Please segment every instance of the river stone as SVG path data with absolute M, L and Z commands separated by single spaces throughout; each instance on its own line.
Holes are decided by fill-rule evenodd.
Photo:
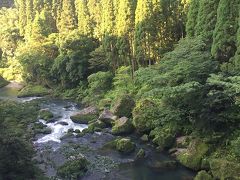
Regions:
M 109 125 L 113 125 L 111 124 L 114 123 L 115 120 L 116 122 L 117 116 L 114 115 L 110 110 L 106 109 L 105 109 L 99 117 L 99 120 Z
M 124 138 L 117 140 L 116 147 L 116 149 L 120 152 L 124 154 L 128 154 L 132 153 L 135 149 L 135 143 L 133 143 L 130 139 Z
M 70 117 L 71 119 L 74 123 L 85 124 L 89 124 L 89 122 L 97 119 L 99 113 L 98 112 L 97 108 L 92 106 L 85 108 L 82 110 L 78 112 Z
M 140 139 L 145 142 L 148 142 L 149 139 L 147 134 L 144 134 Z
M 125 116 L 126 117 L 130 117 L 132 113 L 133 108 L 135 107 L 135 103 L 132 97 L 128 95 L 123 95 L 119 97 L 114 104 L 112 108 L 112 112 L 118 116 L 121 117 Z
M 115 124 L 112 129 L 112 134 L 117 135 L 128 134 L 133 132 L 134 128 L 132 123 L 127 117 L 123 117 L 119 119 L 115 122 Z
M 208 145 L 204 142 L 198 139 L 196 139 L 191 142 L 186 150 L 178 153 L 176 157 L 179 162 L 185 166 L 191 169 L 196 170 L 196 171 L 201 169 L 202 160 L 207 153 L 209 149 Z

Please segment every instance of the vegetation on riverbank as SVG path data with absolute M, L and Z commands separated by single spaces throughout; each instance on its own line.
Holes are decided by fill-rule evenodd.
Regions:
M 102 123 L 113 127 L 113 134 L 122 122 L 118 119 L 126 116 L 131 124 L 131 133 L 133 127 L 140 136 L 145 135 L 154 143 L 159 150 L 170 150 L 183 165 L 197 171 L 204 170 L 200 172 L 197 178 L 203 176 L 224 179 L 240 177 L 239 172 L 240 156 L 239 151 L 240 145 L 239 86 L 240 77 L 239 73 L 240 43 L 240 0 L 196 0 L 156 1 L 134 0 L 113 1 L 107 0 L 91 0 L 87 1 L 73 0 L 43 1 L 45 2 L 16 0 L 16 8 L 1 9 L 0 34 L 2 38 L 0 44 L 1 74 L 13 78 L 20 74 L 26 83 L 39 85 L 52 89 L 55 94 L 67 98 L 72 98 L 86 105 L 94 105 L 100 110 L 109 109 L 114 114 L 106 113 L 111 115 L 90 123 L 92 116 L 83 119 L 89 123 L 88 133 L 97 130 L 96 126 Z M 27 90 L 25 95 L 38 95 L 39 89 L 45 93 L 49 91 L 38 86 L 36 91 Z M 188 136 L 188 142 L 178 144 L 178 140 Z M 79 117 L 73 121 L 84 121 Z

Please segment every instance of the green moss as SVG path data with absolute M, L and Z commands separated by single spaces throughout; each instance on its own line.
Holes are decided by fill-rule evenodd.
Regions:
M 83 114 L 79 115 L 77 114 L 75 115 L 70 117 L 71 119 L 74 123 L 85 124 L 89 124 L 90 121 L 96 120 L 98 116 L 94 114 Z
M 0 88 L 1 88 L 7 85 L 9 82 L 5 80 L 5 79 L 0 76 Z
M 39 118 L 47 121 L 48 122 L 54 117 L 53 113 L 46 109 L 41 109 L 43 110 L 40 110 L 39 114 Z
M 112 128 L 112 133 L 115 135 L 120 135 L 132 133 L 134 129 L 134 127 L 132 123 L 129 119 L 125 118 L 122 118 L 116 121 L 114 126 Z
M 214 177 L 223 180 L 228 179 L 239 180 L 240 178 L 240 165 L 238 163 L 232 162 L 226 160 L 220 159 L 213 159 L 209 161 L 210 165 L 210 169 Z
M 207 173 L 207 172 L 203 170 L 203 171 L 198 172 L 197 176 L 193 179 L 195 180 L 213 180 L 212 176 Z
M 112 110 L 112 112 L 116 115 L 120 117 L 130 117 L 132 113 L 132 111 L 135 105 L 135 103 L 131 96 L 127 95 L 123 95 L 119 97 L 116 101 L 117 102 L 112 102 L 114 103 L 111 110 Z
M 28 85 L 22 89 L 21 90 L 18 94 L 18 97 L 28 97 L 35 96 L 39 97 L 47 95 L 51 94 L 50 93 L 49 89 L 46 88 L 42 86 L 38 85 Z
M 145 157 L 146 154 L 144 149 L 140 149 L 137 154 L 136 157 L 136 159 L 140 159 Z
M 122 139 L 117 140 L 116 147 L 116 149 L 120 152 L 124 154 L 128 154 L 134 151 L 135 149 L 135 145 L 130 139 L 124 138 Z
M 85 158 L 82 157 L 77 159 L 71 160 L 70 160 L 66 162 L 61 166 L 57 169 L 57 175 L 62 178 L 67 179 L 78 179 L 82 177 L 86 172 L 87 171 L 87 167 L 89 163 Z
M 154 121 L 159 121 L 159 109 L 158 109 L 156 104 L 149 100 L 142 100 L 138 102 L 137 102 L 136 106 L 133 111 L 133 123 L 136 129 L 139 133 L 143 133 L 148 132 L 153 129 L 154 125 L 153 126 Z
M 178 159 L 180 163 L 189 168 L 195 170 L 199 170 L 201 169 L 201 165 L 203 157 L 205 156 L 208 151 L 209 148 L 207 144 L 199 140 L 195 140 L 191 142 L 187 150 L 182 152 L 177 155 L 177 159 Z

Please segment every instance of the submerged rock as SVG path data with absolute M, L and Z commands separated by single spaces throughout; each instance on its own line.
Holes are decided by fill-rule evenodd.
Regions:
M 204 170 L 199 172 L 198 172 L 197 176 L 193 179 L 195 180 L 214 180 L 212 176 L 205 171 Z
M 58 124 L 65 126 L 68 126 L 68 123 L 63 121 L 59 121 L 61 122 L 57 122 L 56 126 Z
M 132 153 L 135 149 L 135 145 L 131 140 L 126 138 L 122 138 L 122 139 L 117 140 L 116 145 L 116 149 L 120 152 L 124 154 L 128 154 Z
M 154 161 L 149 164 L 149 167 L 154 169 L 157 170 L 171 169 L 175 169 L 177 166 L 177 161 L 173 160 L 168 160 L 170 161 Z
M 200 140 L 193 140 L 185 151 L 179 152 L 176 157 L 177 157 L 177 161 L 178 159 L 180 163 L 189 168 L 195 170 L 200 170 L 201 168 L 202 160 L 208 151 L 209 147 L 208 146 L 205 142 L 203 142 Z
M 123 117 L 119 119 L 115 122 L 115 124 L 112 129 L 112 133 L 115 135 L 119 135 L 132 133 L 134 129 L 132 122 L 126 117 Z
M 105 109 L 99 117 L 99 120 L 109 125 L 112 125 L 114 122 L 115 120 L 116 122 L 117 116 L 114 115 L 110 110 L 106 109 Z
M 132 97 L 128 95 L 124 95 L 120 97 L 116 100 L 116 101 L 112 108 L 112 112 L 118 116 L 121 117 L 125 116 L 126 117 L 130 117 L 132 113 L 133 108 L 135 107 L 135 103 Z

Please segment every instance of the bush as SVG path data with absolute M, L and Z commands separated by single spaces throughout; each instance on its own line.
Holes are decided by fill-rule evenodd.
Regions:
M 111 88 L 112 84 L 112 80 L 113 76 L 110 72 L 99 72 L 94 74 L 93 74 L 88 77 L 88 87 L 87 92 L 86 90 L 87 95 L 84 99 L 84 102 L 87 102 L 91 104 L 97 104 Z

